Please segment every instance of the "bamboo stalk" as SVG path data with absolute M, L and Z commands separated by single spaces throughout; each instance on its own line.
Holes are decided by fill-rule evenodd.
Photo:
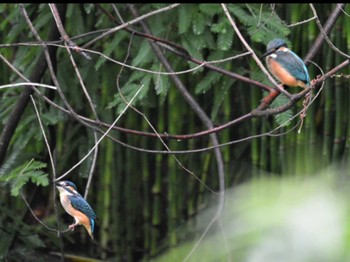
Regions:
M 333 125 L 332 119 L 333 119 L 332 113 L 333 109 L 333 102 L 334 90 L 330 82 L 327 89 L 326 87 L 324 90 L 324 115 L 323 119 L 324 121 L 324 125 L 322 153 L 322 157 L 323 161 L 322 162 L 323 166 L 328 166 L 331 160 L 332 156 L 331 157 L 332 147 Z M 333 52 L 328 52 L 328 54 L 325 50 L 326 56 L 326 61 L 329 63 L 325 64 L 326 68 L 330 68 L 332 64 L 331 62 L 333 59 Z
M 332 159 L 337 161 L 341 157 L 344 146 L 344 135 L 345 125 L 343 125 L 343 118 L 344 120 L 343 114 L 347 108 L 344 108 L 347 104 L 344 103 L 344 97 L 346 97 L 346 90 L 342 84 L 342 78 L 335 78 L 335 122 L 334 131 L 333 148 Z M 343 46 L 342 41 L 342 34 L 338 28 L 338 32 L 335 36 L 336 46 L 341 49 L 346 49 L 346 47 L 341 47 Z M 334 61 L 336 65 L 341 63 L 341 57 L 338 55 L 336 55 Z
M 101 255 L 103 259 L 107 258 L 107 254 L 104 250 L 108 250 L 108 243 L 110 240 L 111 235 L 110 234 L 110 214 L 111 198 L 112 200 L 111 194 L 111 190 L 109 189 L 111 184 L 111 179 L 113 167 L 113 149 L 114 145 L 112 141 L 106 140 L 104 145 L 101 147 L 101 151 L 106 152 L 104 153 L 103 164 L 100 166 L 104 166 L 103 174 L 99 192 L 102 196 L 101 203 L 102 201 L 102 216 L 100 217 L 101 221 L 101 232 L 100 241 L 102 249 Z

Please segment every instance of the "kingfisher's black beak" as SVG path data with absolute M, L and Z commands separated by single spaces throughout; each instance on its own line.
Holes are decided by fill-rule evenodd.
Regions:
M 275 51 L 274 49 L 270 50 L 269 50 L 264 53 L 261 57 L 260 60 L 261 58 L 261 60 Z

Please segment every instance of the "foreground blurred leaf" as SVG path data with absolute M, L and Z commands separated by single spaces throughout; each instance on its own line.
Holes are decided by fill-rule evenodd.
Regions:
M 226 201 L 222 222 L 224 234 L 218 227 L 214 226 L 191 254 L 200 235 L 205 231 L 216 211 L 216 207 L 199 215 L 196 219 L 197 229 L 197 236 L 193 242 L 188 242 L 172 250 L 154 261 L 170 261 L 174 259 L 181 260 L 189 255 L 188 261 L 243 261 L 251 262 L 256 261 L 265 262 L 282 261 L 286 262 L 335 261 L 350 261 L 349 236 L 349 200 L 348 182 L 344 183 L 348 177 L 341 177 L 335 172 L 329 172 L 313 177 L 271 178 L 258 179 L 227 192 Z

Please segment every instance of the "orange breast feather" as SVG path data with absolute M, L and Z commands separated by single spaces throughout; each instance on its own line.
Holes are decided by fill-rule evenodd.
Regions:
M 89 218 L 83 213 L 78 210 L 74 209 L 71 204 L 67 196 L 61 198 L 61 201 L 62 205 L 69 214 L 74 217 L 78 224 L 82 225 L 87 229 L 90 234 L 91 230 L 91 227 Z
M 91 226 L 90 225 L 90 222 L 87 216 L 81 212 L 75 209 L 72 209 L 71 211 L 71 215 L 77 220 L 79 221 L 79 224 L 81 224 L 87 227 Z
M 273 59 L 271 58 L 267 58 L 269 59 L 267 64 L 272 74 L 283 84 L 291 87 L 302 86 L 302 87 L 306 85 L 305 84 L 295 78 L 286 70 L 278 63 Z

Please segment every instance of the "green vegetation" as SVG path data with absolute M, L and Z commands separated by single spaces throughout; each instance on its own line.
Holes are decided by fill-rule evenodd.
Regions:
M 0 260 L 17 261 L 32 257 L 45 259 L 58 254 L 69 254 L 109 261 L 206 261 L 228 261 L 248 261 L 247 257 L 271 250 L 262 248 L 279 239 L 289 241 L 291 234 L 296 233 L 295 244 L 305 236 L 298 231 L 286 226 L 285 222 L 304 221 L 313 210 L 307 204 L 315 198 L 322 217 L 329 209 L 334 215 L 321 221 L 329 228 L 340 221 L 327 242 L 318 241 L 317 226 L 311 233 L 312 248 L 325 250 L 325 260 L 308 257 L 290 261 L 341 261 L 348 257 L 347 192 L 348 175 L 344 168 L 348 166 L 350 138 L 349 99 L 349 66 L 343 66 L 318 84 L 312 92 L 312 102 L 301 127 L 299 114 L 304 109 L 303 98 L 281 113 L 258 117 L 249 116 L 271 93 L 272 84 L 243 44 L 244 39 L 259 58 L 266 50 L 266 44 L 273 38 L 284 38 L 292 50 L 306 60 L 311 80 L 346 62 L 350 43 L 349 6 L 333 4 L 226 4 L 227 9 L 242 37 L 237 32 L 220 4 L 114 4 L 0 4 L 0 134 Z M 52 183 L 63 175 L 64 179 L 73 181 L 94 209 L 98 217 L 94 242 L 80 226 L 72 232 L 57 233 L 65 230 L 72 221 L 60 205 L 56 191 Z M 316 40 L 320 33 L 315 13 L 337 51 L 326 41 L 319 47 Z M 282 93 L 268 105 L 268 109 L 277 109 L 290 101 Z M 294 217 L 293 207 L 305 213 L 305 217 Z M 284 236 L 274 232 L 285 227 Z M 295 94 L 301 90 L 289 88 L 288 92 Z M 343 168 L 327 169 L 332 164 Z M 282 255 L 285 247 L 279 245 Z M 225 191 L 225 204 L 222 196 Z

